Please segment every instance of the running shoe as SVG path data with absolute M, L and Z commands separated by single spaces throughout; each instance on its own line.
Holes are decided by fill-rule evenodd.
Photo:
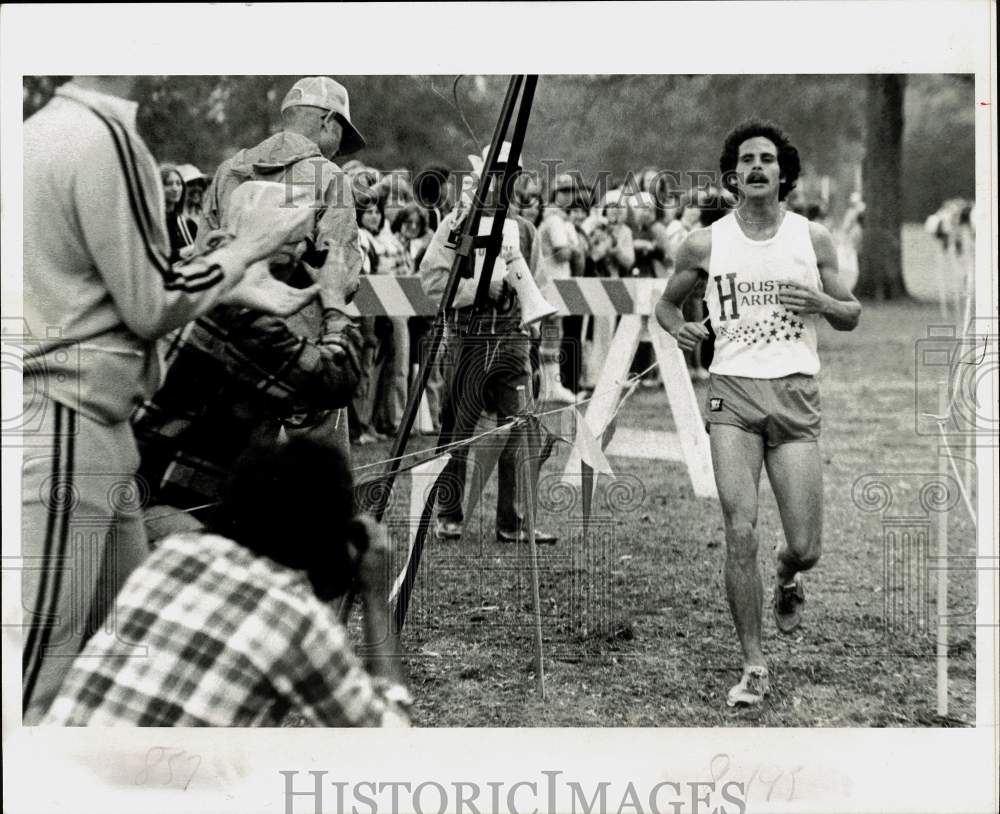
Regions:
M 743 674 L 739 683 L 730 689 L 727 698 L 727 705 L 730 707 L 759 705 L 770 692 L 769 681 L 769 674 L 767 668 L 762 666 L 752 666 L 744 668 Z
M 800 627 L 802 616 L 802 608 L 805 603 L 804 591 L 800 575 L 796 575 L 794 583 L 788 586 L 775 586 L 772 606 L 777 628 L 783 634 L 790 634 Z
M 463 530 L 463 526 L 461 522 L 441 518 L 437 518 L 436 523 L 435 531 L 437 538 L 454 540 L 462 538 Z
M 497 543 L 527 543 L 529 540 L 529 534 L 524 530 L 513 532 L 504 531 L 497 529 Z M 555 545 L 558 539 L 557 536 L 539 529 L 535 529 L 535 541 L 536 545 Z

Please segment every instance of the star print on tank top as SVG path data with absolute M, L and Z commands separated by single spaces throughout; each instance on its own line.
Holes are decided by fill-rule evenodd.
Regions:
M 716 335 L 715 355 L 710 370 L 714 374 L 759 378 L 776 378 L 797 373 L 815 375 L 820 369 L 816 339 L 816 314 L 795 314 L 780 302 L 780 292 L 783 285 L 793 283 L 819 290 L 821 283 L 807 218 L 787 211 L 773 238 L 757 241 L 745 236 L 733 212 L 713 224 L 706 297 L 711 322 Z

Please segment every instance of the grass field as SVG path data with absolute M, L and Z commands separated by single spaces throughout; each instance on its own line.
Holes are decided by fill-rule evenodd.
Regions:
M 736 711 L 725 707 L 726 691 L 739 677 L 740 656 L 722 585 L 723 531 L 717 502 L 693 497 L 685 470 L 676 463 L 613 457 L 616 478 L 603 480 L 596 497 L 594 527 L 585 544 L 575 495 L 553 485 L 568 452 L 562 444 L 544 469 L 539 525 L 560 534 L 559 545 L 540 549 L 547 699 L 535 696 L 529 560 L 526 548 L 494 543 L 495 481 L 467 519 L 465 539 L 458 543 L 428 542 L 403 638 L 416 702 L 415 721 L 422 726 L 897 726 L 972 724 L 975 719 L 975 629 L 960 618 L 951 631 L 950 721 L 935 719 L 935 578 L 913 541 L 925 533 L 932 557 L 937 547 L 934 516 L 921 506 L 921 490 L 937 473 L 937 437 L 917 432 L 916 413 L 936 408 L 933 384 L 940 374 L 919 364 L 928 326 L 939 322 L 937 306 L 912 304 L 868 305 L 855 333 L 821 330 L 825 526 L 823 560 L 806 578 L 808 600 L 803 628 L 791 639 L 778 635 L 766 608 L 763 643 L 772 671 L 772 696 L 760 710 Z M 639 388 L 620 417 L 621 426 L 668 430 L 672 428 L 664 390 Z M 768 586 L 782 529 L 764 476 L 759 527 L 762 569 Z M 949 612 L 972 615 L 976 605 L 974 571 L 954 571 L 950 577 Z M 975 553 L 974 531 L 961 503 L 950 512 L 950 552 L 954 557 Z M 852 492 L 864 476 L 888 484 L 894 502 L 884 513 L 860 508 L 876 491 Z M 391 517 L 404 523 L 410 483 L 403 477 Z M 387 445 L 355 451 L 357 464 L 386 456 Z M 891 532 L 909 534 L 907 545 L 890 548 L 885 542 Z M 400 558 L 405 548 L 405 533 L 394 526 Z M 414 436 L 411 450 L 430 442 Z M 704 410 L 704 385 L 696 389 Z

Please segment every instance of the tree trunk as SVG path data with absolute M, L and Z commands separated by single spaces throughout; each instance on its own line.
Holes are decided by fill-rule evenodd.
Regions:
M 859 277 L 855 292 L 858 297 L 880 300 L 907 297 L 902 275 L 901 235 L 902 230 L 901 173 L 902 145 L 904 122 L 903 112 L 905 76 L 885 74 L 867 76 L 865 155 L 863 163 L 863 198 L 866 205 L 859 262 Z

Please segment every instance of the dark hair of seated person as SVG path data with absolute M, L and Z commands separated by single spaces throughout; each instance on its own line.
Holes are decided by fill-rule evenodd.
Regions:
M 366 550 L 368 542 L 364 526 L 356 516 L 352 475 L 343 452 L 334 445 L 308 437 L 297 437 L 286 442 L 255 442 L 235 462 L 225 489 L 219 520 L 212 530 L 232 539 L 239 544 L 278 563 L 306 573 L 318 598 L 326 602 L 347 592 L 356 573 L 361 554 Z

